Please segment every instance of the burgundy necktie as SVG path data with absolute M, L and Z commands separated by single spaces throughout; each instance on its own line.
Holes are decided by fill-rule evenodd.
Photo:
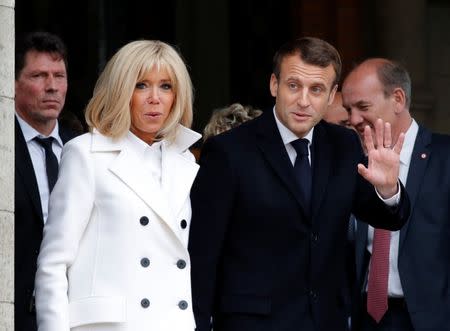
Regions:
M 391 236 L 390 231 L 381 229 L 374 229 L 374 234 L 372 248 L 372 254 L 368 279 L 367 308 L 368 313 L 378 324 L 388 309 L 388 285 L 389 263 L 390 240 Z

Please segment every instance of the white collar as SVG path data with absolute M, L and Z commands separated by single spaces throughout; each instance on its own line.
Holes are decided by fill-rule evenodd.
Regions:
M 405 134 L 405 138 L 402 149 L 400 155 L 400 162 L 405 165 L 409 165 L 411 159 L 414 146 L 418 131 L 419 128 L 417 123 L 413 118 L 411 124 Z
M 35 137 L 44 138 L 53 137 L 58 144 L 62 147 L 63 145 L 62 139 L 60 138 L 59 133 L 59 125 L 58 121 L 56 121 L 56 125 L 48 137 L 42 134 L 35 129 L 23 119 L 20 116 L 16 111 L 16 117 L 18 121 L 22 131 L 26 143 L 28 143 L 34 139 Z
M 274 105 L 273 111 L 274 117 L 284 145 L 288 145 L 289 144 L 293 141 L 299 139 L 299 137 L 285 126 L 277 117 L 276 110 L 275 112 L 275 107 Z M 311 145 L 313 136 L 314 126 L 303 138 L 307 139 L 310 143 L 307 145 Z
M 165 140 L 161 141 L 162 146 L 166 146 L 174 149 L 179 153 L 186 151 L 191 145 L 201 138 L 200 134 L 181 125 L 178 125 L 176 134 L 173 142 L 169 142 Z M 123 147 L 124 139 L 116 139 L 102 135 L 98 130 L 94 129 L 92 133 L 93 134 L 92 151 L 114 151 L 121 150 Z M 134 135 L 135 139 L 140 140 L 140 144 L 145 144 L 145 148 L 149 147 L 149 145 L 142 141 Z M 128 137 L 130 132 L 125 136 Z

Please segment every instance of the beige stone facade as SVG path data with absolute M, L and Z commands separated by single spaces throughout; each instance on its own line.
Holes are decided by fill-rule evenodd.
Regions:
M 14 0 L 0 0 L 0 20 L 1 24 L 0 33 L 0 331 L 10 331 L 14 330 L 13 324 L 14 290 L 14 30 Z

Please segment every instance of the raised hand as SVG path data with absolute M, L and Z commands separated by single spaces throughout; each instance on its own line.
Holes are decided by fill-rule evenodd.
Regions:
M 397 182 L 398 180 L 400 160 L 400 153 L 404 142 L 405 134 L 401 133 L 396 143 L 392 146 L 391 124 L 387 122 L 383 124 L 382 120 L 378 119 L 375 124 L 375 133 L 376 147 L 375 145 L 370 127 L 366 125 L 364 132 L 364 142 L 368 155 L 368 165 L 367 169 L 363 164 L 358 164 L 358 173 L 362 176 L 374 186 L 382 197 L 386 199 L 391 197 L 398 192 Z

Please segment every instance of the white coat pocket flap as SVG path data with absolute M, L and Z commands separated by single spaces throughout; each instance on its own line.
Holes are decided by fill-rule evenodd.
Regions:
M 118 296 L 113 297 L 88 297 L 74 300 L 70 302 L 69 307 L 70 328 L 89 324 L 102 323 L 120 323 L 126 321 L 126 301 L 124 297 Z

